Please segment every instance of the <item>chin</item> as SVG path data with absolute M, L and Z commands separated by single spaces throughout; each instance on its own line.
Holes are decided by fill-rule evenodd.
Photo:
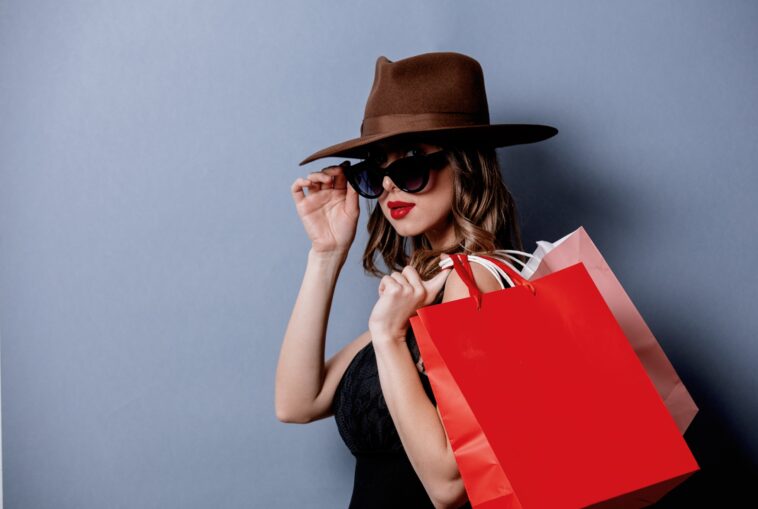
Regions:
M 395 230 L 397 234 L 403 237 L 410 237 L 418 235 L 422 233 L 426 230 L 417 224 L 411 222 L 404 218 L 403 219 L 395 220 L 388 217 L 388 220 Z
M 423 229 L 407 227 L 408 226 L 395 226 L 395 230 L 397 234 L 403 237 L 412 237 L 418 235 L 423 232 Z

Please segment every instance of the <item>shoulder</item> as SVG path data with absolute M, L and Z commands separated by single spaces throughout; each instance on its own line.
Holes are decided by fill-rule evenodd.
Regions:
M 450 273 L 445 282 L 443 297 L 442 302 L 461 299 L 465 298 L 469 296 L 469 290 L 465 283 L 454 269 L 450 269 Z M 471 262 L 470 265 L 472 269 L 477 287 L 484 293 L 502 289 L 499 282 L 499 278 L 495 277 L 488 269 L 478 263 Z

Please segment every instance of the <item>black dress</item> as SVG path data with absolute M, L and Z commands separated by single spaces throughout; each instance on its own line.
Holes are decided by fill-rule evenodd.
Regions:
M 356 457 L 356 462 L 353 491 L 348 509 L 394 508 L 433 509 L 433 504 L 406 454 L 382 394 L 373 343 L 369 343 L 357 353 L 346 370 L 336 390 L 332 407 L 339 433 L 352 454 Z M 414 362 L 418 362 L 420 354 L 411 326 L 405 336 Z M 419 376 L 425 391 L 432 403 L 437 406 L 427 375 L 419 372 Z M 434 303 L 440 303 L 444 291 L 440 291 Z M 472 509 L 468 501 L 459 509 Z

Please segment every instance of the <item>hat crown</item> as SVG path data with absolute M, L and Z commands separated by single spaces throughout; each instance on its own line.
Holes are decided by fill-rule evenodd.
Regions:
M 482 69 L 478 61 L 467 55 L 455 52 L 432 52 L 413 56 L 393 62 L 383 55 L 376 59 L 374 79 L 365 108 L 359 136 L 324 148 L 312 154 L 298 164 L 302 165 L 321 157 L 340 156 L 355 158 L 366 158 L 372 144 L 397 137 L 417 138 L 440 144 L 451 143 L 493 147 L 499 147 L 540 141 L 554 136 L 559 131 L 554 127 L 540 124 L 490 123 L 490 119 Z
M 489 114 L 482 68 L 478 61 L 464 54 L 453 52 L 432 52 L 393 61 L 384 56 L 379 56 L 376 61 L 374 79 L 368 98 L 361 127 L 361 135 L 376 134 L 396 125 L 399 118 L 406 122 L 421 121 L 425 118 L 436 126 L 458 125 L 462 122 L 472 124 L 489 124 Z M 428 114 L 433 114 L 435 119 L 430 118 Z

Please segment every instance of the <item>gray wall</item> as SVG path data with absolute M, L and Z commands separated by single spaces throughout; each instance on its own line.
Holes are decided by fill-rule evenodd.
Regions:
M 0 330 L 2 338 L 2 440 L 6 509 L 346 507 L 352 487 L 353 461 L 331 418 L 306 426 L 278 423 L 273 412 L 274 374 L 282 337 L 300 283 L 309 245 L 288 193 L 292 180 L 339 158 L 297 167 L 298 161 L 319 148 L 357 136 L 376 58 L 382 54 L 394 60 L 426 51 L 455 50 L 476 57 L 483 65 L 493 122 L 545 122 L 561 129 L 557 137 L 543 143 L 500 150 L 505 176 L 520 206 L 527 250 L 539 239 L 554 240 L 584 224 L 702 408 L 687 439 L 707 472 L 681 490 L 705 494 L 719 492 L 726 472 L 748 476 L 758 456 L 756 377 L 756 155 L 758 8 L 754 2 L 440 2 L 268 2 L 218 1 L 44 2 L 26 0 L 0 3 Z M 363 201 L 359 233 L 337 287 L 328 333 L 328 356 L 363 330 L 379 284 L 361 271 L 366 205 Z

